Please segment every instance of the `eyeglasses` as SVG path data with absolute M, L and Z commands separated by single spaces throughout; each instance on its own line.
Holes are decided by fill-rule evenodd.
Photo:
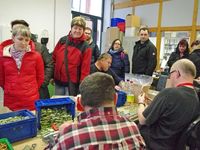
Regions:
M 172 73 L 177 72 L 177 70 L 174 70 L 170 72 L 168 76 L 168 79 L 170 79 L 171 74 L 174 74 Z

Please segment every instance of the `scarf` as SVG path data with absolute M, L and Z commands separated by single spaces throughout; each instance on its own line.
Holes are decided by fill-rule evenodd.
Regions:
M 15 49 L 14 46 L 15 45 L 11 46 L 10 51 L 11 56 L 13 57 L 16 63 L 18 69 L 22 68 L 21 67 L 22 59 L 24 55 L 26 52 L 27 51 L 20 51 Z

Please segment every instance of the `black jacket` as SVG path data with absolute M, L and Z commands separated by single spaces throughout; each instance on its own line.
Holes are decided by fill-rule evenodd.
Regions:
M 199 77 L 200 77 L 200 49 L 196 49 L 190 54 L 189 59 L 195 64 L 196 68 L 196 78 Z
M 100 51 L 98 47 L 98 45 L 93 42 L 89 44 L 89 46 L 92 50 L 92 53 L 91 64 L 95 63 L 100 55 Z
M 149 75 L 151 76 L 156 67 L 157 61 L 156 54 L 157 56 L 157 50 L 156 48 L 150 40 L 148 40 L 143 44 L 141 44 L 140 41 L 137 41 L 134 47 L 134 50 L 132 60 L 132 73 L 135 74 L 142 74 Z
M 41 55 L 44 63 L 45 75 L 44 81 L 42 85 L 43 86 L 48 86 L 50 80 L 53 76 L 54 67 L 51 55 L 50 54 L 48 51 L 48 50 L 45 46 L 40 43 L 36 42 L 34 42 L 36 51 L 38 51 Z
M 175 52 L 172 52 L 167 62 L 167 64 L 169 67 L 169 72 L 170 70 L 170 69 L 174 62 L 175 63 L 177 60 L 185 58 L 189 58 L 189 48 L 187 47 L 182 58 L 181 56 L 180 58 L 180 54 L 178 46 L 179 48 L 179 44 L 178 44 L 175 50 Z
M 116 85 L 118 85 L 120 82 L 121 81 L 123 80 L 119 78 L 110 68 L 106 71 L 102 71 L 97 68 L 95 64 L 92 64 L 90 67 L 90 74 L 97 72 L 100 72 L 105 73 L 112 76 Z

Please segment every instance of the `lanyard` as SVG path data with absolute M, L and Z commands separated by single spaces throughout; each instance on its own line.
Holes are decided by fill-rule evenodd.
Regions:
M 194 87 L 193 84 L 194 83 L 185 82 L 187 83 L 182 83 L 177 85 L 177 87 L 185 86 L 189 86 Z

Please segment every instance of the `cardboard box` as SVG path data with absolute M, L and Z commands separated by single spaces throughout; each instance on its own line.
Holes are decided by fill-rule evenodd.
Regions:
M 138 34 L 139 28 L 135 27 L 126 27 L 125 32 L 125 37 L 134 37 L 138 36 Z
M 108 29 L 107 27 L 106 34 L 106 44 L 111 44 L 115 39 L 119 38 L 120 34 L 119 28 L 117 27 L 109 27 Z
M 126 17 L 126 27 L 140 27 L 141 23 L 140 21 L 140 17 L 138 16 L 136 16 L 132 14 L 128 14 Z

